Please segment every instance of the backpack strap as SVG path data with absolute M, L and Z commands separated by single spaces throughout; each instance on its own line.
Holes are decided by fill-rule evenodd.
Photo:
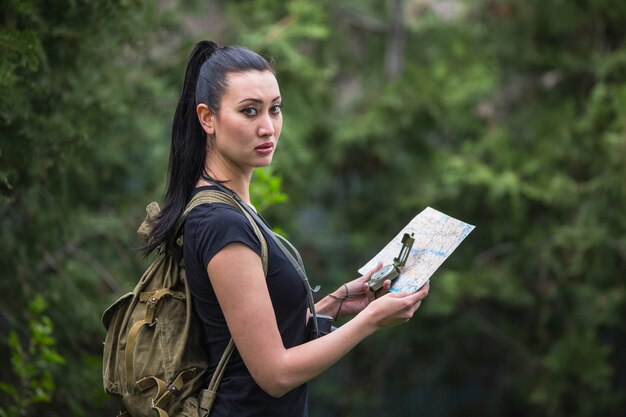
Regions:
M 147 377 L 140 379 L 137 383 L 138 388 L 142 391 L 157 386 L 157 393 L 152 402 L 151 407 L 157 411 L 159 417 L 170 417 L 165 408 L 170 402 L 170 401 L 178 395 L 186 380 L 195 376 L 196 368 L 190 368 L 178 374 L 172 383 L 168 384 L 161 379 L 154 376 Z
M 175 236 L 180 236 L 184 222 L 188 214 L 195 208 L 203 204 L 218 203 L 226 204 L 238 210 L 243 213 L 250 223 L 261 245 L 261 258 L 265 275 L 267 276 L 268 260 L 268 250 L 267 243 L 261 232 L 257 224 L 242 204 L 229 195 L 223 192 L 215 190 L 204 190 L 197 193 L 190 201 L 182 214 L 177 227 Z M 182 247 L 182 241 L 179 237 L 176 242 Z
M 213 190 L 204 190 L 197 193 L 190 201 L 184 211 L 178 223 L 175 236 L 179 236 L 186 217 L 194 208 L 203 204 L 220 203 L 226 204 L 242 212 L 248 220 L 260 242 L 261 248 L 261 258 L 265 277 L 267 275 L 269 259 L 267 242 L 262 233 L 258 225 L 242 204 L 228 194 L 221 191 Z M 218 388 L 225 371 L 228 362 L 231 356 L 235 346 L 232 336 L 213 374 L 207 389 L 202 390 L 199 397 L 199 408 L 203 411 L 203 415 L 207 415 L 211 409 L 216 397 Z M 176 242 L 178 245 L 182 246 L 182 241 L 179 237 Z

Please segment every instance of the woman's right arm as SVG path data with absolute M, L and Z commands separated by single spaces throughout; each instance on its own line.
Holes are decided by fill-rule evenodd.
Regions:
M 252 376 L 262 389 L 272 396 L 279 397 L 317 376 L 336 362 L 367 336 L 379 329 L 403 323 L 410 319 L 428 292 L 428 286 L 413 294 L 390 293 L 370 303 L 361 313 L 332 333 L 304 344 L 287 349 L 283 345 L 266 283 L 260 258 L 252 249 L 242 243 L 232 243 L 227 245 L 212 258 L 208 265 L 207 270 L 236 346 Z M 302 317 L 304 326 L 306 317 Z

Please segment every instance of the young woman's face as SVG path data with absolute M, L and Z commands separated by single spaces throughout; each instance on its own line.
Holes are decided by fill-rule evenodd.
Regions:
M 214 142 L 211 157 L 221 158 L 223 163 L 227 163 L 230 167 L 245 171 L 255 168 L 270 165 L 282 128 L 281 99 L 278 83 L 274 75 L 269 71 L 247 71 L 245 72 L 228 74 L 226 78 L 228 86 L 222 98 L 218 115 L 210 115 L 210 126 L 213 130 L 212 134 L 208 131 Z

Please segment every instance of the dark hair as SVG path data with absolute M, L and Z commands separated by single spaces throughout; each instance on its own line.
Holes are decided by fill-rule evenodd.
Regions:
M 201 103 L 206 104 L 215 114 L 219 113 L 219 106 L 227 87 L 227 74 L 235 72 L 256 71 L 274 71 L 267 60 L 255 52 L 243 47 L 235 46 L 220 47 L 217 43 L 210 41 L 200 41 L 194 47 L 187 66 L 180 99 L 177 106 L 173 121 L 167 186 L 164 205 L 159 216 L 153 220 L 151 233 L 144 250 L 149 253 L 164 242 L 171 242 L 174 238 L 176 224 L 191 196 L 195 186 L 204 169 L 207 146 L 207 136 L 197 117 L 196 106 Z

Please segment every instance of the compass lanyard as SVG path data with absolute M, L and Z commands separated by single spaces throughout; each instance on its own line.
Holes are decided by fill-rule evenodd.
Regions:
M 313 296 L 313 292 L 319 291 L 320 287 L 319 285 L 312 289 L 308 280 L 300 254 L 294 246 L 284 237 L 274 232 L 260 215 L 245 202 L 234 192 L 225 187 L 215 180 L 203 173 L 202 178 L 210 182 L 221 191 L 227 194 L 236 200 L 244 210 L 250 214 L 258 225 L 262 227 L 265 231 L 273 240 L 285 255 L 300 277 L 307 292 L 307 302 L 310 312 L 313 317 L 313 323 L 315 334 L 319 334 L 316 311 Z

